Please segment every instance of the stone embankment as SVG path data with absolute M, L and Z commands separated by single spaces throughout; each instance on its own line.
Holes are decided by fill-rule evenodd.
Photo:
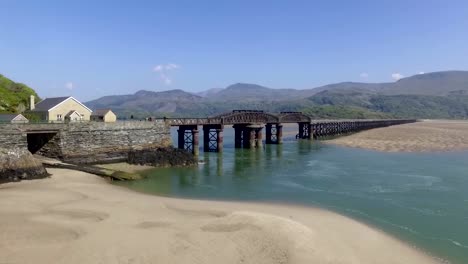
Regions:
M 82 165 L 122 162 L 159 167 L 180 166 L 190 166 L 198 164 L 195 157 L 190 153 L 172 147 L 172 141 L 170 135 L 170 127 L 166 125 L 164 121 L 154 122 L 125 122 L 107 123 L 97 122 L 54 124 L 5 124 L 0 126 L 0 180 L 5 181 L 44 177 L 47 173 L 40 161 L 36 160 L 31 153 L 45 157 L 57 159 L 70 164 L 89 168 L 93 167 Z M 128 178 L 128 175 L 114 174 L 115 178 Z
M 80 164 L 90 164 L 105 163 L 124 162 L 128 161 L 128 155 L 130 152 L 147 150 L 152 151 L 162 148 L 172 148 L 172 141 L 170 135 L 170 128 L 163 121 L 149 122 L 134 122 L 127 122 L 106 123 L 98 122 L 72 123 L 63 125 L 55 135 L 48 139 L 48 142 L 36 153 L 46 157 L 59 159 L 67 163 Z M 46 130 L 48 125 L 44 125 Z

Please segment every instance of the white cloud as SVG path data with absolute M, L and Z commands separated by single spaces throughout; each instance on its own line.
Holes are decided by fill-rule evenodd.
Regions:
M 179 65 L 172 63 L 168 63 L 170 64 L 164 64 L 156 65 L 153 69 L 154 72 L 162 72 L 177 69 L 181 67 Z
M 163 70 L 163 66 L 162 65 L 158 65 L 154 67 L 153 70 L 155 72 L 159 72 Z
M 365 72 L 364 72 L 360 74 L 360 78 L 365 79 L 367 79 L 369 76 L 369 74 Z
M 170 70 L 177 69 L 180 67 L 178 65 L 171 63 L 166 65 L 166 70 Z
M 420 72 L 418 73 L 420 74 L 424 74 L 426 73 L 422 71 Z
M 65 88 L 69 90 L 73 90 L 74 86 L 75 85 L 71 82 L 67 82 L 65 85 Z
M 400 73 L 393 73 L 391 76 L 393 80 L 397 81 L 405 77 Z
M 168 74 L 169 71 L 175 70 L 180 68 L 180 66 L 176 64 L 172 63 L 167 63 L 169 64 L 164 64 L 156 65 L 153 69 L 153 71 L 159 73 L 159 76 L 162 81 L 167 85 L 168 85 L 172 84 L 172 80 L 170 76 Z

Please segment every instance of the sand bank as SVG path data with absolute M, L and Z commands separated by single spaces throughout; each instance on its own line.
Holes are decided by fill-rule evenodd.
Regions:
M 385 128 L 378 128 L 360 132 L 355 134 L 326 141 L 328 143 L 351 147 L 355 147 L 390 152 L 419 152 L 442 151 L 468 150 L 468 121 L 425 121 L 416 123 L 393 126 Z
M 142 194 L 108 184 L 104 179 L 82 172 L 51 168 L 52 178 L 0 185 L 0 249 L 1 263 L 159 263 L 269 263 L 414 263 L 436 263 L 434 260 L 405 244 L 365 225 L 342 216 L 319 209 L 249 203 L 201 201 L 166 198 Z

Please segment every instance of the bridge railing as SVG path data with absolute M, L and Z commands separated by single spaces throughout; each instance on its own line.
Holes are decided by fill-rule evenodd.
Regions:
M 197 125 L 218 124 L 222 124 L 223 122 L 222 118 L 159 118 L 154 120 L 164 120 L 164 121 L 172 126 L 187 125 Z
M 221 124 L 230 125 L 243 123 L 247 123 L 251 122 L 255 123 L 255 120 L 251 120 L 242 118 L 234 118 L 216 117 L 214 118 L 165 118 L 153 119 L 156 120 L 164 120 L 168 124 L 172 126 L 191 125 L 198 125 Z M 304 122 L 314 124 L 338 123 L 357 122 L 361 122 L 369 124 L 373 122 L 386 122 L 393 123 L 397 122 L 402 123 L 416 122 L 416 119 L 332 119 L 308 120 L 304 119 L 292 120 L 283 120 L 280 117 L 279 122 L 282 123 L 299 123 Z

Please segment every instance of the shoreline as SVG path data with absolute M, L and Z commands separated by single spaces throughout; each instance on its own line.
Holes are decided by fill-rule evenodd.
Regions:
M 99 259 L 104 263 L 115 263 L 115 259 L 135 259 L 135 263 L 147 263 L 142 260 L 158 259 L 166 263 L 193 263 L 197 260 L 204 263 L 237 263 L 241 261 L 248 263 L 311 263 L 331 260 L 343 263 L 438 263 L 436 259 L 427 253 L 380 230 L 351 218 L 324 209 L 287 204 L 202 200 L 185 199 L 159 196 L 133 191 L 122 186 L 115 186 L 91 174 L 61 169 L 51 169 L 52 177 L 46 179 L 0 185 L 0 212 L 9 216 L 0 220 L 0 233 L 6 232 L 6 239 L 14 240 L 0 242 L 9 245 L 8 250 L 0 246 L 0 252 L 7 262 L 21 262 L 50 263 L 50 256 L 63 256 L 56 263 L 76 263 L 95 262 Z M 35 226 L 40 235 L 31 239 L 22 241 L 21 237 L 26 235 Z M 117 256 L 106 255 L 110 252 L 104 241 L 116 242 L 111 251 Z M 59 227 L 59 231 L 53 231 L 49 227 L 50 222 Z M 26 247 L 32 249 L 38 247 L 42 250 L 22 251 Z M 401 253 L 397 258 L 391 254 L 392 250 Z M 8 228 L 15 230 L 13 236 L 9 236 Z M 23 195 L 32 191 L 35 198 Z M 45 206 L 48 214 L 38 209 Z M 79 247 L 87 253 L 77 252 Z M 182 252 L 175 254 L 173 250 Z
M 108 182 L 109 184 L 127 191 L 149 196 L 157 197 L 170 200 L 185 201 L 191 201 L 199 203 L 211 203 L 228 204 L 230 203 L 238 205 L 247 205 L 258 207 L 287 207 L 294 208 L 298 210 L 314 210 L 319 212 L 323 212 L 336 215 L 363 226 L 381 234 L 416 251 L 418 253 L 422 254 L 434 261 L 430 263 L 445 264 L 450 264 L 451 262 L 439 257 L 428 251 L 416 245 L 401 239 L 394 235 L 387 232 L 378 226 L 373 224 L 369 221 L 355 217 L 323 207 L 283 201 L 265 200 L 258 201 L 256 200 L 243 200 L 227 199 L 217 200 L 206 198 L 192 198 L 188 197 L 166 196 L 149 192 L 139 191 L 110 182 Z
M 153 169 L 157 168 L 157 167 L 146 165 L 140 165 L 130 164 L 126 162 L 120 162 L 116 163 L 96 164 L 95 166 L 100 168 L 113 170 L 116 171 L 120 171 L 128 173 L 133 173 L 144 172 L 144 171 Z

